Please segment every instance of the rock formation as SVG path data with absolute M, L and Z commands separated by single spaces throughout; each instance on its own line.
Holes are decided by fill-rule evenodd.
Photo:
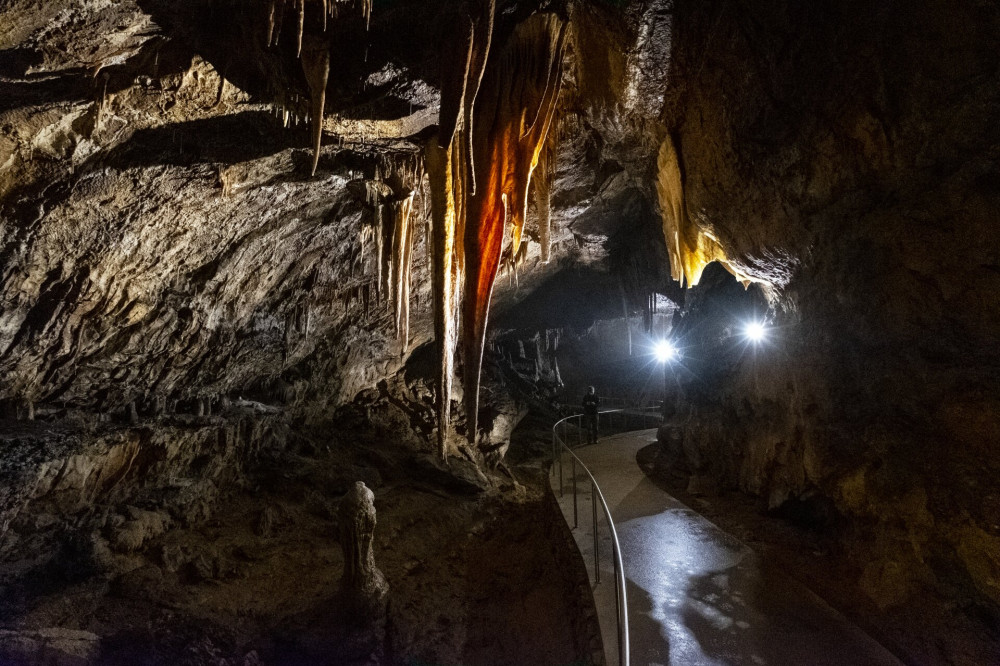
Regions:
M 384 619 L 389 587 L 384 576 L 375 563 L 373 544 L 376 522 L 376 514 L 373 492 L 359 481 L 352 487 L 341 501 L 338 510 L 340 529 L 340 541 L 344 558 L 344 571 L 341 580 L 341 593 L 350 616 L 362 622 L 372 623 Z

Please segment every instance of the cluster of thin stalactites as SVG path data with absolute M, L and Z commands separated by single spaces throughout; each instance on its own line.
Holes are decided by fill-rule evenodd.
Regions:
M 314 176 L 317 169 L 322 138 L 326 93 L 330 75 L 330 43 L 327 37 L 328 19 L 336 19 L 345 8 L 358 12 L 365 22 L 366 29 L 370 23 L 373 0 L 308 0 L 308 4 L 316 9 L 310 11 L 309 15 L 313 21 L 318 13 L 320 25 L 311 27 L 306 31 L 307 0 L 269 0 L 267 12 L 267 46 L 278 45 L 286 14 L 291 14 L 295 22 L 296 54 L 300 61 L 310 94 L 309 119 L 313 152 L 311 172 Z M 290 119 L 286 109 L 284 121 L 286 127 Z
M 466 425 L 469 441 L 474 441 L 477 430 L 478 397 L 485 331 L 492 292 L 501 265 L 514 274 L 526 255 L 521 243 L 529 195 L 536 199 L 542 261 L 548 261 L 550 250 L 549 196 L 555 132 L 551 132 L 560 89 L 565 31 L 564 21 L 552 12 L 537 13 L 516 26 L 503 44 L 494 43 L 495 0 L 466 0 L 457 14 L 451 39 L 446 40 L 442 55 L 441 106 L 438 136 L 427 144 L 423 160 L 413 160 L 412 169 L 395 163 L 377 172 L 374 180 L 387 186 L 388 196 L 378 187 L 365 189 L 375 198 L 367 203 L 374 209 L 378 297 L 393 305 L 396 331 L 405 353 L 408 345 L 410 278 L 412 266 L 414 199 L 427 167 L 433 221 L 431 243 L 435 304 L 435 338 L 441 361 L 436 395 L 440 453 L 447 456 L 454 359 L 460 347 L 464 358 Z M 326 36 L 327 18 L 336 18 L 343 6 L 351 5 L 369 24 L 372 0 L 307 0 L 285 0 L 270 0 L 267 23 L 267 45 L 278 44 L 283 22 L 296 20 L 295 45 L 309 89 L 313 175 L 318 165 L 322 137 L 326 90 L 331 72 L 330 44 Z M 311 20 L 319 13 L 323 30 L 306 29 L 307 14 Z M 502 251 L 507 236 L 510 240 L 505 262 Z

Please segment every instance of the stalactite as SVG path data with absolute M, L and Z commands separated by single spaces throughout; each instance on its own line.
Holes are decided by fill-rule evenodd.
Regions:
M 538 165 L 532 176 L 533 191 L 538 219 L 538 234 L 541 258 L 542 263 L 549 263 L 551 255 L 551 211 L 550 198 L 555 158 L 556 142 L 558 134 L 554 126 L 549 132 L 543 148 L 539 154 Z
M 329 80 L 330 68 L 329 42 L 324 36 L 306 33 L 306 0 L 270 0 L 268 7 L 267 30 L 267 47 L 278 44 L 286 6 L 290 5 L 296 16 L 296 52 L 301 62 L 310 91 L 310 113 L 307 120 L 311 127 L 311 140 L 313 151 L 311 174 L 315 175 L 317 169 L 322 137 L 326 89 Z M 321 7 L 322 35 L 326 34 L 328 26 L 327 16 L 337 17 L 337 3 L 350 3 L 359 10 L 367 29 L 370 25 L 373 0 L 319 0 Z M 288 127 L 291 115 L 286 111 L 283 120 L 284 127 Z M 293 118 L 298 125 L 298 114 Z
M 348 182 L 348 188 L 357 200 L 363 202 L 374 218 L 374 225 L 365 224 L 360 231 L 358 256 L 363 256 L 369 240 L 373 235 L 375 240 L 375 291 L 377 303 L 392 311 L 397 335 L 400 340 L 403 354 L 407 351 L 409 340 L 410 281 L 412 269 L 412 252 L 415 236 L 413 214 L 417 189 L 423 178 L 423 161 L 419 155 L 412 153 L 376 153 L 366 156 L 363 170 L 365 177 Z
M 622 299 L 623 313 L 623 318 L 627 333 L 629 357 L 633 352 L 632 347 L 632 336 L 626 290 L 623 283 L 620 278 L 619 285 Z
M 464 377 L 469 440 L 476 438 L 479 382 L 487 312 L 500 261 L 506 219 L 512 220 L 512 270 L 519 253 L 531 175 L 538 163 L 540 150 L 549 130 L 560 84 L 563 37 L 563 22 L 552 14 L 537 14 L 516 27 L 503 49 L 491 49 L 495 0 L 471 0 L 463 5 L 450 52 L 443 56 L 441 112 L 438 137 L 427 144 L 426 153 L 432 204 L 436 343 L 441 361 L 437 395 L 438 439 L 441 456 L 447 456 L 454 354 L 458 343 L 458 314 L 461 314 L 465 370 Z
M 412 192 L 405 198 L 390 202 L 389 209 L 393 229 L 391 259 L 392 296 L 395 312 L 395 326 L 398 339 L 401 341 L 403 354 L 407 351 L 409 336 L 409 300 L 413 237 L 411 219 L 413 200 Z
M 425 156 L 431 192 L 433 277 L 435 341 L 440 361 L 436 397 L 439 455 L 447 458 L 454 368 L 454 356 L 458 343 L 458 316 L 460 300 L 460 286 L 464 265 L 464 246 L 458 241 L 464 236 L 465 170 L 461 155 L 465 140 L 454 141 L 446 148 L 441 147 L 438 140 L 432 139 L 426 146 Z
M 296 4 L 298 5 L 298 23 L 297 56 L 301 57 L 302 53 L 304 28 L 305 26 L 305 0 L 296 0 Z
M 468 200 L 467 222 L 464 237 L 466 268 L 462 313 L 465 402 L 469 440 L 475 441 L 478 419 L 478 393 L 488 311 L 499 263 L 506 219 L 510 216 L 512 227 L 512 254 L 519 251 L 532 172 L 537 165 L 539 154 L 551 123 L 560 86 L 564 25 L 555 14 L 537 13 L 516 27 L 505 46 L 489 60 L 476 102 L 473 143 L 475 154 L 488 158 L 475 161 L 479 189 Z
M 441 106 L 438 141 L 441 148 L 449 149 L 458 132 L 459 138 L 465 145 L 463 149 L 464 159 L 463 168 L 469 193 L 474 194 L 477 188 L 475 167 L 476 157 L 472 141 L 473 133 L 474 106 L 485 70 L 492 41 L 495 10 L 495 0 L 467 0 L 461 6 L 454 30 L 453 38 L 446 42 L 448 51 L 443 58 Z
M 425 155 L 431 193 L 433 276 L 435 341 L 440 361 L 436 395 L 439 455 L 447 458 L 455 354 L 458 343 L 458 316 L 460 305 L 460 288 L 464 267 L 464 247 L 461 241 L 464 235 L 467 184 L 470 178 L 472 110 L 485 68 L 492 37 L 495 0 L 471 0 L 463 4 L 456 22 L 453 38 L 445 41 L 446 49 L 442 59 L 442 89 L 438 136 L 426 144 Z
M 269 8 L 267 42 L 267 46 L 269 47 L 277 43 L 282 19 L 283 4 L 278 0 L 271 0 Z
M 384 208 L 381 204 L 375 202 L 376 230 L 376 303 L 381 304 L 387 295 L 387 289 L 386 285 L 388 278 L 386 274 L 389 270 L 388 252 L 391 247 L 391 232 L 387 231 L 384 213 Z
M 311 174 L 315 175 L 318 163 L 322 139 L 323 123 L 326 89 L 329 77 L 330 67 L 330 56 L 328 44 L 318 40 L 314 43 L 309 43 L 306 51 L 302 54 L 301 63 L 311 94 L 311 141 L 313 149 L 313 158 L 311 166 Z

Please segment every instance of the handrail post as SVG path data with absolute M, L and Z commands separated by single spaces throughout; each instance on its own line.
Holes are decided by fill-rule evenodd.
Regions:
M 578 513 L 577 492 L 576 475 L 577 477 L 576 468 L 576 458 L 572 457 L 572 484 L 573 492 L 574 528 L 575 530 L 578 526 Z
M 553 428 L 552 437 L 552 472 L 554 476 L 556 469 L 555 468 L 557 464 L 557 439 L 556 428 Z
M 616 616 L 618 635 L 619 659 L 619 664 L 623 664 L 622 655 L 622 615 L 621 592 L 620 588 L 618 584 L 619 578 L 619 571 L 617 554 L 613 552 L 614 575 L 615 579 Z
M 601 584 L 600 559 L 600 541 L 598 527 L 598 501 L 601 506 L 608 525 L 614 575 L 619 666 L 630 666 L 629 623 L 625 572 L 621 549 L 611 512 L 594 476 L 583 461 L 576 454 L 568 443 L 570 425 L 575 423 L 578 434 L 578 441 L 582 443 L 584 414 L 574 414 L 558 421 L 553 427 L 553 455 L 559 467 L 558 475 L 560 488 L 560 499 L 565 495 L 565 483 L 563 467 L 566 453 L 571 456 L 571 464 L 574 519 L 574 530 L 579 528 L 578 496 L 580 492 L 577 481 L 577 461 L 590 481 L 594 558 L 594 585 Z M 621 411 L 622 426 L 628 429 L 630 420 L 627 405 L 621 408 L 606 411 L 609 415 L 606 424 L 614 435 L 614 412 Z M 646 423 L 646 413 L 638 406 L 638 415 L 644 428 Z
M 559 446 L 559 482 L 560 498 L 564 497 L 563 476 L 563 459 L 562 446 L 562 442 L 560 439 Z
M 597 527 L 597 498 L 596 483 L 592 477 L 591 484 L 593 527 L 594 555 L 595 580 L 598 585 L 600 582 L 599 555 L 599 543 Z

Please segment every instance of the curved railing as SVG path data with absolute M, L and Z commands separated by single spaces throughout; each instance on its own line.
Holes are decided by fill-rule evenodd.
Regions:
M 597 502 L 599 502 L 610 531 L 615 580 L 619 666 L 630 666 L 629 628 L 625 577 L 620 546 L 613 519 L 605 498 L 591 471 L 573 451 L 568 444 L 572 424 L 576 428 L 578 445 L 584 444 L 583 414 L 577 414 L 560 419 L 553 427 L 553 473 L 558 472 L 560 498 L 564 495 L 563 451 L 570 455 L 572 470 L 572 480 L 574 528 L 578 528 L 578 502 L 576 465 L 580 466 L 591 481 L 591 493 L 595 582 L 600 583 L 598 520 Z M 632 423 L 648 424 L 650 417 L 654 417 L 659 422 L 659 407 L 630 409 L 625 407 L 620 409 L 602 410 L 598 416 L 598 427 L 602 416 L 613 431 L 616 420 L 622 427 L 618 432 L 627 432 Z M 655 414 L 649 414 L 650 409 L 657 410 Z

